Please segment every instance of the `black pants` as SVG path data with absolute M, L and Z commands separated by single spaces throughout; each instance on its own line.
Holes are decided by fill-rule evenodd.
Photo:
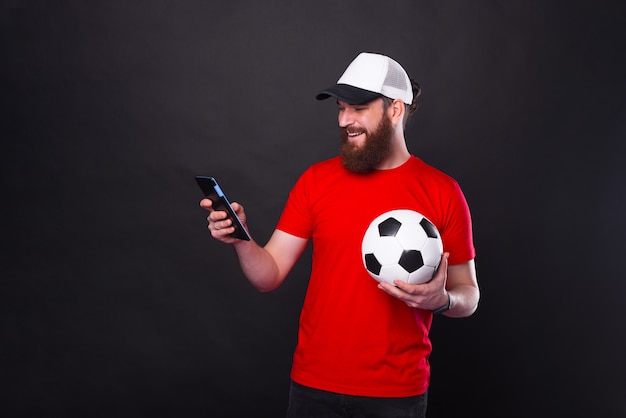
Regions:
M 289 403 L 287 414 L 287 418 L 349 418 L 363 418 L 367 417 L 378 418 L 425 418 L 427 403 L 427 393 L 413 397 L 393 398 L 380 398 L 343 395 L 314 389 L 292 382 L 290 390 Z

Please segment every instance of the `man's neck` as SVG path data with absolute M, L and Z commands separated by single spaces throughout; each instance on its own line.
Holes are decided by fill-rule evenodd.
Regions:
M 391 152 L 377 167 L 378 170 L 387 170 L 396 168 L 402 165 L 407 162 L 410 156 L 404 137 L 398 137 L 394 142 Z

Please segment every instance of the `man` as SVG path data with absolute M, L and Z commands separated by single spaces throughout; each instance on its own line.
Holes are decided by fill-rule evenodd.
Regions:
M 241 241 L 229 236 L 234 230 L 224 211 L 212 211 L 210 200 L 201 200 L 201 206 L 210 211 L 208 227 L 213 237 L 234 247 L 244 274 L 259 291 L 271 291 L 281 284 L 311 239 L 313 243 L 312 270 L 300 320 L 298 342 L 293 359 L 288 417 L 329 417 L 338 416 L 425 417 L 430 370 L 428 362 L 431 346 L 428 334 L 434 313 L 453 317 L 469 317 L 477 308 L 479 293 L 474 263 L 475 254 L 468 206 L 456 181 L 410 154 L 404 138 L 404 128 L 408 114 L 416 109 L 419 86 L 411 81 L 399 63 L 381 54 L 362 53 L 353 60 L 337 83 L 317 95 L 317 99 L 335 98 L 338 105 L 338 119 L 342 142 L 340 156 L 315 164 L 303 173 L 292 190 L 276 229 L 265 246 L 259 246 L 254 240 Z M 370 222 L 382 213 L 398 208 L 415 210 L 430 219 L 440 232 L 445 247 L 440 266 L 430 282 L 413 285 L 398 280 L 392 284 L 373 281 L 361 262 L 361 239 Z M 241 205 L 232 203 L 245 225 L 245 212 Z

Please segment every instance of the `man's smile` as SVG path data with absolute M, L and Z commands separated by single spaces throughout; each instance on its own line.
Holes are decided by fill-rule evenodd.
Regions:
M 366 133 L 366 131 L 362 130 L 353 131 L 347 130 L 346 131 L 347 137 L 351 139 L 355 139 Z

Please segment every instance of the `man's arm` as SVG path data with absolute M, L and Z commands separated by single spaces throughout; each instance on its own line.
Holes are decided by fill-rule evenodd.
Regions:
M 480 296 L 474 260 L 469 261 L 465 263 L 448 266 L 448 253 L 444 253 L 440 265 L 434 277 L 428 283 L 412 285 L 398 280 L 394 282 L 395 286 L 384 282 L 379 283 L 379 288 L 391 295 L 405 302 L 408 306 L 428 310 L 434 310 L 447 304 L 450 299 L 450 309 L 443 314 L 450 317 L 466 317 L 472 315 L 477 308 Z
M 260 247 L 254 240 L 248 241 L 238 241 L 233 244 L 239 260 L 242 271 L 254 287 L 261 292 L 268 292 L 280 286 L 295 263 L 306 247 L 308 240 L 294 236 L 276 229 L 268 242 L 264 247 Z
M 466 317 L 471 315 L 476 311 L 480 297 L 480 293 L 478 285 L 474 260 L 471 260 L 466 263 L 448 266 L 447 278 L 445 287 L 447 293 L 450 298 L 450 309 L 442 314 L 451 317 Z M 444 298 L 444 303 L 438 306 L 442 306 L 447 302 Z
M 212 209 L 212 202 L 208 199 L 202 199 L 199 205 L 210 212 L 207 218 L 209 223 L 208 228 L 215 239 L 225 243 L 232 244 L 238 257 L 242 271 L 254 287 L 261 292 L 270 291 L 280 286 L 291 269 L 306 247 L 308 240 L 284 232 L 276 229 L 267 244 L 263 248 L 252 239 L 248 241 L 239 240 L 230 236 L 234 230 L 232 222 L 224 211 L 216 211 Z M 245 211 L 240 204 L 233 202 L 232 206 L 247 230 Z

